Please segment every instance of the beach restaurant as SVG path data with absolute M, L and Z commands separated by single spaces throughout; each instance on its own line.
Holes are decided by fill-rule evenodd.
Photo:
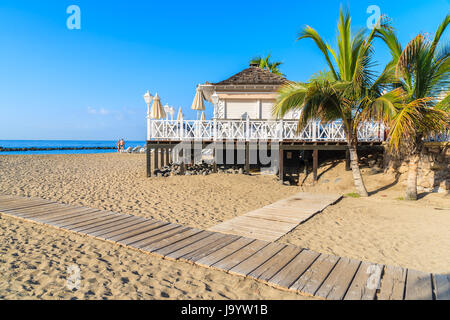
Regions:
M 153 168 L 158 168 L 169 163 L 176 145 L 183 143 L 181 155 L 184 160 L 182 165 L 194 161 L 195 147 L 200 145 L 202 149 L 209 145 L 213 147 L 213 166 L 216 170 L 217 164 L 230 163 L 229 152 L 224 152 L 223 144 L 227 149 L 232 148 L 234 152 L 243 151 L 244 157 L 243 163 L 244 171 L 248 173 L 250 169 L 250 149 L 258 149 L 262 145 L 273 152 L 273 145 L 276 145 L 278 175 L 280 179 L 284 180 L 284 163 L 298 157 L 299 152 L 308 151 L 312 153 L 312 168 L 315 181 L 317 177 L 319 150 L 336 150 L 347 151 L 347 165 L 349 169 L 349 158 L 343 125 L 341 121 L 325 123 L 318 121 L 312 121 L 301 131 L 297 131 L 299 111 L 291 111 L 281 119 L 273 117 L 272 111 L 279 87 L 289 81 L 285 78 L 251 64 L 249 67 L 225 80 L 215 83 L 206 82 L 197 86 L 192 109 L 197 110 L 197 119 L 184 119 L 181 109 L 176 120 L 167 118 L 156 95 L 151 109 L 148 100 L 147 125 L 147 176 L 152 176 L 151 166 L 153 161 Z M 374 122 L 360 124 L 358 131 L 359 149 L 379 147 L 384 140 L 384 125 Z M 213 107 L 213 118 L 206 120 L 204 116 L 205 101 L 211 102 Z M 189 150 L 189 157 L 184 156 L 183 151 Z M 152 157 L 151 150 L 155 150 Z M 199 111 L 203 116 L 198 116 Z M 256 159 L 257 165 L 260 159 Z

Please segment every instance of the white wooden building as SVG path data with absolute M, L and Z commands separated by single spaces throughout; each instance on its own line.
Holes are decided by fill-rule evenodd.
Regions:
M 200 86 L 205 98 L 214 105 L 214 118 L 219 119 L 229 119 L 242 120 L 248 118 L 251 120 L 269 120 L 274 119 L 272 112 L 278 90 L 281 85 L 288 81 L 287 79 L 260 68 L 256 65 L 249 65 L 251 66 L 225 80 L 215 83 L 206 83 Z M 285 116 L 285 119 L 298 119 L 298 113 L 291 112 Z M 212 98 L 215 92 L 219 99 L 217 103 Z

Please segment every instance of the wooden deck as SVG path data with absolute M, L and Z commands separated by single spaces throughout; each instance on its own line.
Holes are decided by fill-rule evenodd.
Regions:
M 398 300 L 408 299 L 450 300 L 450 275 L 432 274 L 398 267 L 386 266 L 320 253 L 290 245 L 275 243 L 239 236 L 201 230 L 170 223 L 128 215 L 77 206 L 66 205 L 40 199 L 32 199 L 13 196 L 0 196 L 0 213 L 6 215 L 86 235 L 170 259 L 180 260 L 246 277 L 252 278 L 276 287 L 328 299 L 351 299 L 356 300 L 391 299 Z
M 319 194 L 302 192 L 290 197 L 279 201 L 264 207 L 247 213 L 211 227 L 208 231 L 213 231 L 247 237 L 272 242 L 277 240 L 300 224 L 339 200 L 343 196 L 336 194 Z

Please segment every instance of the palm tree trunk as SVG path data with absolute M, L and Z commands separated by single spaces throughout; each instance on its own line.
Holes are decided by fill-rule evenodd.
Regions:
M 417 179 L 418 173 L 419 155 L 415 154 L 410 157 L 410 158 L 408 174 L 407 185 L 405 197 L 406 200 L 417 200 Z
M 356 146 L 352 145 L 349 145 L 350 161 L 355 187 L 357 191 L 357 192 L 360 196 L 367 197 L 368 193 L 363 180 L 361 174 L 358 161 L 358 157 L 357 153 Z

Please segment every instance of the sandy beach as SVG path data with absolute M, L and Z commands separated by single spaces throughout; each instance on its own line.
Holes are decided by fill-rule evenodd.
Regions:
M 182 176 L 149 179 L 145 177 L 145 156 L 129 154 L 101 154 L 97 155 L 66 155 L 0 156 L 0 193 L 41 198 L 63 203 L 80 205 L 158 219 L 199 228 L 206 228 L 302 191 L 335 192 L 346 194 L 354 191 L 351 172 L 345 171 L 343 162 L 320 166 L 318 184 L 312 185 L 309 177 L 301 177 L 302 186 L 282 186 L 274 176 L 213 174 L 209 176 Z M 1 243 L 0 271 L 2 275 L 0 286 L 0 298 L 107 299 L 303 299 L 307 297 L 273 288 L 255 281 L 179 262 L 172 262 L 97 240 L 0 215 Z M 404 190 L 402 178 L 396 185 L 392 176 L 372 173 L 364 168 L 363 173 L 371 197 L 366 199 L 347 197 L 299 226 L 279 240 L 321 252 L 437 273 L 450 272 L 450 196 L 442 194 L 425 194 L 415 203 L 400 200 Z M 82 273 L 82 288 L 72 292 L 66 288 L 67 268 L 74 264 L 79 265 Z

